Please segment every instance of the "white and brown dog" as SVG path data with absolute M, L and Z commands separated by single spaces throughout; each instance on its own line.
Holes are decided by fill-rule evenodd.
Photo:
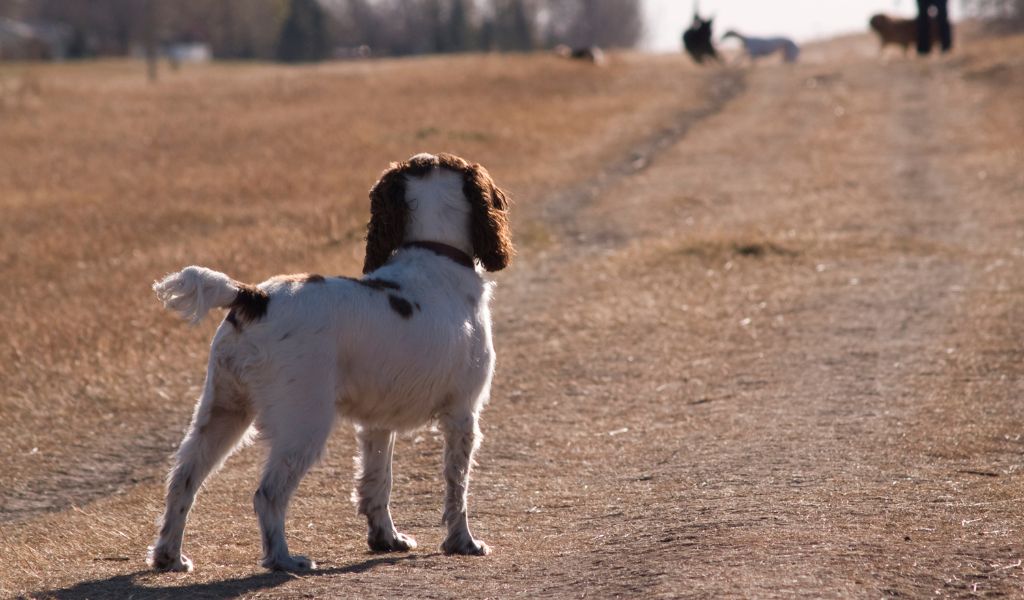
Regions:
M 506 268 L 513 255 L 508 219 L 509 201 L 483 167 L 451 155 L 418 154 L 406 162 L 393 164 L 372 187 L 363 279 L 309 275 L 274 277 L 258 285 L 243 284 L 210 269 L 192 266 L 153 284 L 158 297 L 168 308 L 197 323 L 213 306 L 229 309 L 212 342 L 204 389 L 167 481 L 166 509 L 156 544 L 149 552 L 149 565 L 160 570 L 190 571 L 192 563 L 181 551 L 185 522 L 199 487 L 247 437 L 252 426 L 269 445 L 269 454 L 253 501 L 262 536 L 263 567 L 299 572 L 316 566 L 309 558 L 290 555 L 284 532 L 287 503 L 305 473 L 319 458 L 338 415 L 355 423 L 361 453 L 353 500 L 368 522 L 368 546 L 375 551 L 406 551 L 416 547 L 415 539 L 397 532 L 389 511 L 395 433 L 437 420 L 443 429 L 446 490 L 443 519 L 448 531 L 440 549 L 449 554 L 484 555 L 489 548 L 470 534 L 467 518 L 467 488 L 473 453 L 480 441 L 478 417 L 488 397 L 495 362 L 489 305 L 492 286 L 480 273 Z

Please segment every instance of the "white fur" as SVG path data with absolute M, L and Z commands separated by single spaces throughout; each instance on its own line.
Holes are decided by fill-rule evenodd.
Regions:
M 796 62 L 799 55 L 799 47 L 790 39 L 783 37 L 760 38 L 742 35 L 734 31 L 729 31 L 722 38 L 734 37 L 740 40 L 743 45 L 745 53 L 752 59 L 768 56 L 777 52 L 782 52 L 785 61 L 791 63 Z
M 233 281 L 227 275 L 202 267 L 190 266 L 180 272 L 168 276 L 152 286 L 158 298 L 167 308 L 176 312 L 193 323 L 197 323 L 214 307 L 225 306 L 233 300 L 238 290 Z
M 443 169 L 436 169 L 423 178 L 411 178 L 407 180 L 406 197 L 409 204 L 410 216 L 405 237 L 409 241 L 432 241 L 444 243 L 459 249 L 471 256 L 472 251 L 471 241 L 465 233 L 469 230 L 470 208 L 462 190 L 462 175 Z
M 410 550 L 417 542 L 397 531 L 390 516 L 391 464 L 395 433 L 438 420 L 445 433 L 444 473 L 447 486 L 444 513 L 447 535 L 441 548 L 447 553 L 486 554 L 489 548 L 472 537 L 467 522 L 467 487 L 473 452 L 480 442 L 478 416 L 488 398 L 495 359 L 488 306 L 492 287 L 478 272 L 425 248 L 401 247 L 385 265 L 365 277 L 397 283 L 401 290 L 375 289 L 351 279 L 329 278 L 319 283 L 273 278 L 257 286 L 269 294 L 266 316 L 252 322 L 221 322 L 212 344 L 204 390 L 168 480 L 167 504 L 160 534 L 148 560 L 157 569 L 191 570 L 191 562 L 181 552 L 185 521 L 200 485 L 241 442 L 252 424 L 269 445 L 269 454 L 254 501 L 263 540 L 263 565 L 271 569 L 302 570 L 316 566 L 307 558 L 290 555 L 283 530 L 288 501 L 304 474 L 319 458 L 338 414 L 355 422 L 360 449 L 355 499 L 359 513 L 367 517 L 369 546 L 378 551 Z M 470 253 L 469 212 L 459 175 L 437 169 L 424 178 L 408 180 L 406 198 L 411 208 L 406 240 L 441 241 Z M 240 285 L 224 274 L 199 267 L 189 267 L 153 285 L 164 305 L 195 322 L 212 308 L 231 305 Z M 406 318 L 390 305 L 389 295 L 403 299 L 414 309 Z

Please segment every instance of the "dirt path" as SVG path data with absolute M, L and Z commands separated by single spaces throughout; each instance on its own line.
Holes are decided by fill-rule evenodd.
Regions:
M 247 504 L 257 460 L 242 457 L 210 484 L 188 541 L 200 571 L 187 577 L 145 574 L 135 557 L 113 574 L 50 589 L 58 597 L 270 596 L 433 597 L 820 597 L 1020 594 L 1024 583 L 1020 463 L 1024 425 L 1024 295 L 1024 220 L 1021 140 L 1022 65 L 977 64 L 968 58 L 938 63 L 848 60 L 716 75 L 724 94 L 651 138 L 604 171 L 519 214 L 520 224 L 551 239 L 501 278 L 494 315 L 500 363 L 471 501 L 475 532 L 496 550 L 487 560 L 453 559 L 436 555 L 439 437 L 430 430 L 402 438 L 396 451 L 395 520 L 419 538 L 423 551 L 397 558 L 366 555 L 348 504 L 350 439 L 336 435 L 330 459 L 305 482 L 290 519 L 295 547 L 312 548 L 324 569 L 306 578 L 262 573 L 251 564 L 254 526 Z M 102 533 L 125 530 L 114 516 L 130 507 L 157 514 L 151 484 L 68 516 L 47 517 L 13 536 L 62 524 Z M 38 544 L 41 564 L 55 545 L 48 538 Z M 233 524 L 224 532 L 217 510 L 226 510 Z M 103 558 L 89 557 L 98 570 L 110 571 Z M 127 548 L 139 546 L 133 529 Z
M 1018 467 L 1021 423 L 1020 299 L 1010 296 L 1021 271 L 1019 176 L 1004 161 L 996 184 L 979 185 L 971 153 L 1013 148 L 971 104 L 972 88 L 961 70 L 945 65 L 859 65 L 838 70 L 764 71 L 751 75 L 748 94 L 654 161 L 654 167 L 606 192 L 572 227 L 587 231 L 599 248 L 548 276 L 556 291 L 520 299 L 515 306 L 536 306 L 535 320 L 515 321 L 504 340 L 532 365 L 522 371 L 549 377 L 516 377 L 516 390 L 535 390 L 534 381 L 565 384 L 537 389 L 530 417 L 579 432 L 558 435 L 567 448 L 552 449 L 553 464 L 533 483 L 570 491 L 537 511 L 568 551 L 555 553 L 566 562 L 543 568 L 546 592 L 783 595 L 1007 593 L 1021 588 L 1020 550 L 1014 535 L 1020 523 Z M 608 240 L 631 240 L 625 250 Z

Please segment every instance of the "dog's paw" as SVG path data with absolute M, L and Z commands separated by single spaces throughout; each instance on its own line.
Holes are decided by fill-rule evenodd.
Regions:
M 370 550 L 374 552 L 404 552 L 412 550 L 417 547 L 417 542 L 413 537 L 394 531 L 386 532 L 382 530 L 377 530 L 370 533 L 367 540 Z
M 444 554 L 453 555 L 483 556 L 490 553 L 490 549 L 486 543 L 475 539 L 468 535 L 461 535 L 457 536 L 450 536 L 441 544 L 441 550 Z
M 262 566 L 268 569 L 276 571 L 299 572 L 309 571 L 316 568 L 316 563 L 307 557 L 295 555 L 296 556 L 287 556 L 262 559 Z
M 146 561 L 148 565 L 156 571 L 165 572 L 191 572 L 193 569 L 193 564 L 191 560 L 183 554 L 173 556 L 165 551 L 152 547 L 148 549 Z

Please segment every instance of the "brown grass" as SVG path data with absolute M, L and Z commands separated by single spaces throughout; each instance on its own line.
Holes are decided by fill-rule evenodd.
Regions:
M 423 150 L 454 152 L 484 164 L 527 206 L 545 190 L 575 179 L 575 172 L 606 158 L 605 139 L 630 137 L 635 127 L 650 123 L 688 97 L 695 103 L 700 95 L 677 80 L 653 77 L 663 66 L 625 57 L 605 71 L 547 58 L 469 57 L 346 64 L 301 69 L 215 65 L 167 75 L 156 87 L 145 84 L 135 63 L 10 68 L 0 71 L 0 80 L 33 78 L 39 90 L 36 106 L 7 110 L 0 142 L 0 209 L 4 214 L 0 261 L 13 295 L 5 302 L 0 375 L 6 384 L 0 410 L 12 416 L 0 425 L 0 450 L 16 459 L 0 476 L 0 486 L 10 487 L 49 458 L 60 460 L 53 441 L 39 435 L 75 421 L 82 431 L 98 431 L 113 414 L 122 423 L 153 418 L 153 391 L 176 402 L 193 391 L 200 375 L 194 368 L 210 326 L 193 332 L 161 314 L 146 291 L 150 281 L 182 265 L 196 263 L 222 269 L 245 281 L 257 281 L 281 272 L 356 273 L 362 260 L 361 242 L 367 214 L 366 190 L 389 162 Z M 541 231 L 543 226 L 526 222 L 523 230 Z
M 667 115 L 702 100 L 697 78 L 680 59 L 652 61 L 624 55 L 600 71 L 550 57 L 478 57 L 340 64 L 296 69 L 267 66 L 207 66 L 166 75 L 157 86 L 147 85 L 136 62 L 107 62 L 78 66 L 7 65 L 1 68 L 0 138 L 0 259 L 11 294 L 1 303 L 6 322 L 0 337 L 1 414 L 0 441 L 3 520 L 18 519 L 92 499 L 140 479 L 152 482 L 162 477 L 163 459 L 181 431 L 201 381 L 204 346 L 213 324 L 190 330 L 161 312 L 148 291 L 150 281 L 185 264 L 205 264 L 252 282 L 283 272 L 357 273 L 361 263 L 368 188 L 389 162 L 423 151 L 448 151 L 483 163 L 517 199 L 517 227 L 543 233 L 544 224 L 527 210 L 544 199 L 545 190 L 565 185 L 610 159 L 609 141 L 639 139 Z M 518 240 L 525 253 L 545 238 Z M 148 517 L 133 532 L 148 538 Z M 680 77 L 661 77 L 668 70 L 680 70 Z

